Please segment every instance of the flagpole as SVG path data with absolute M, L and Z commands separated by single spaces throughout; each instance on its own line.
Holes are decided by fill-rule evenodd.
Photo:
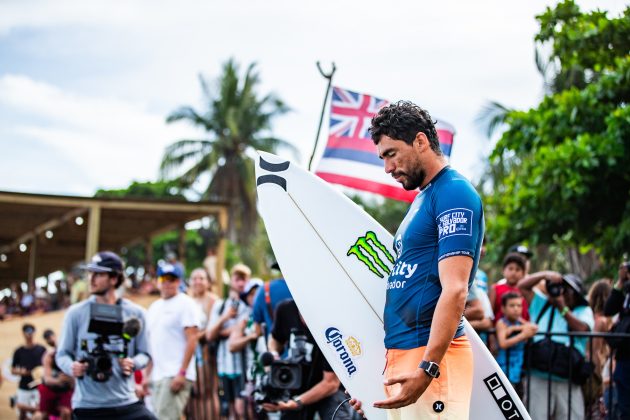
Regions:
M 309 161 L 308 168 L 309 172 L 311 170 L 311 166 L 316 152 L 317 147 L 322 125 L 328 97 L 332 82 L 332 79 L 336 70 L 335 62 L 332 62 L 332 69 L 330 73 L 325 73 L 322 69 L 318 60 L 316 63 L 318 70 L 322 76 L 328 80 L 328 84 L 327 86 L 324 100 L 321 113 L 314 146 L 312 154 Z

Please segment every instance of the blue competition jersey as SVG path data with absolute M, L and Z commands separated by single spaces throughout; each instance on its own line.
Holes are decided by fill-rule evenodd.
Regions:
M 434 177 L 431 181 L 418 195 L 410 207 L 395 236 L 394 245 L 397 256 L 396 263 L 388 279 L 384 314 L 385 346 L 389 349 L 408 349 L 425 346 L 428 341 L 434 310 L 442 290 L 438 272 L 438 261 L 451 256 L 465 255 L 473 258 L 474 262 L 469 279 L 469 288 L 474 278 L 479 259 L 484 231 L 484 220 L 481 199 L 470 182 L 457 172 L 447 166 Z M 463 336 L 463 323 L 461 322 L 454 337 Z

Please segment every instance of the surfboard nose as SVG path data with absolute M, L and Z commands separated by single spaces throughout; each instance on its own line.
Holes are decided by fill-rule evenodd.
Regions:
M 257 151 L 258 157 L 255 170 L 256 174 L 256 181 L 257 187 L 261 185 L 270 183 L 278 185 L 286 191 L 287 190 L 286 183 L 286 179 L 283 173 L 286 172 L 290 165 L 289 161 L 278 156 L 264 151 Z

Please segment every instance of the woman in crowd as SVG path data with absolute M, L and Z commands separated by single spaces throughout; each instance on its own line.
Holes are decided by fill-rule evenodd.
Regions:
M 593 312 L 595 321 L 594 332 L 608 332 L 612 324 L 610 318 L 604 315 L 604 307 L 612 288 L 611 283 L 609 279 L 600 279 L 592 285 L 589 291 L 588 296 L 589 305 Z M 595 371 L 600 372 L 609 354 L 609 349 L 603 338 L 594 338 L 592 346 L 592 360 L 595 366 Z
M 197 349 L 197 360 L 203 360 L 203 364 L 197 369 L 204 369 L 198 376 L 198 395 L 203 396 L 210 396 L 213 402 L 207 407 L 207 412 L 212 412 L 212 418 L 219 418 L 218 379 L 216 375 L 216 356 L 211 345 L 205 341 L 205 332 L 212 308 L 219 297 L 210 290 L 211 285 L 209 276 L 204 268 L 197 268 L 191 272 L 190 281 L 190 286 L 188 292 L 200 308 L 202 316 L 199 329 L 199 337 L 200 343 Z M 210 398 L 206 399 L 209 403 Z
M 586 384 L 585 395 L 586 410 L 592 420 L 605 418 L 605 409 L 603 404 L 600 404 L 605 384 L 603 379 L 609 373 L 605 371 L 605 367 L 610 351 L 603 338 L 592 338 L 592 344 L 587 350 L 589 354 L 586 359 L 591 358 L 594 368 L 594 373 L 591 381 Z M 611 291 L 611 282 L 607 279 L 600 279 L 591 286 L 588 295 L 588 301 L 594 315 L 595 322 L 593 332 L 595 333 L 608 332 L 611 326 L 611 318 L 604 316 L 604 307 L 609 295 Z
M 218 296 L 210 291 L 210 283 L 208 273 L 202 268 L 197 268 L 191 273 L 189 294 L 200 307 L 202 314 L 202 322 L 200 330 L 205 330 L 213 304 L 217 300 Z

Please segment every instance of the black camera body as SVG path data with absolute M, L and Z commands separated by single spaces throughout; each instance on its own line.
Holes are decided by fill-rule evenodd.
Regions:
M 111 305 L 92 302 L 90 305 L 90 319 L 88 327 L 88 332 L 97 334 L 97 338 L 94 341 L 95 345 L 90 349 L 86 341 L 81 342 L 81 347 L 87 354 L 81 361 L 87 363 L 86 374 L 97 382 L 107 382 L 113 373 L 113 369 L 112 354 L 126 353 L 126 345 L 123 345 L 123 350 L 116 352 L 106 348 L 111 342 L 110 337 L 118 338 L 118 341 L 124 342 L 123 336 L 123 332 L 125 324 L 123 321 L 122 308 L 120 305 Z
M 288 354 L 288 358 L 281 360 L 274 360 L 274 356 L 270 353 L 263 353 L 260 358 L 260 363 L 269 369 L 258 380 L 254 392 L 254 399 L 259 412 L 263 403 L 276 403 L 280 401 L 287 401 L 293 396 L 295 392 L 303 387 L 303 367 L 311 362 L 309 352 L 306 345 L 306 335 L 292 330 Z
M 87 364 L 86 374 L 97 382 L 107 382 L 113 373 L 113 364 L 111 355 L 104 347 L 104 343 L 98 342 L 96 346 L 88 353 L 86 357 L 81 360 Z
M 551 282 L 549 279 L 546 279 L 545 284 L 546 289 L 549 295 L 550 296 L 555 298 L 558 297 L 563 294 L 564 290 L 565 290 L 565 286 L 564 282 L 558 283 Z

